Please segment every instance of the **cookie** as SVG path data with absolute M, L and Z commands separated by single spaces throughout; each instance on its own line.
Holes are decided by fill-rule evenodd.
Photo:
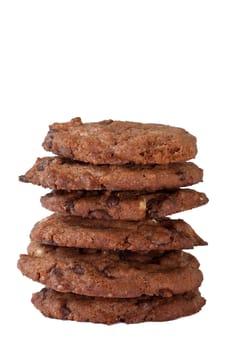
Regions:
M 150 193 L 145 193 L 134 191 L 115 192 L 101 191 L 73 191 L 69 192 L 65 191 L 54 191 L 41 197 L 41 205 L 47 209 L 62 215 L 70 215 L 79 216 L 85 218 L 95 219 L 130 220 L 142 220 L 146 218 L 156 219 L 162 217 L 201 206 L 207 203 L 208 199 L 205 194 L 189 189 L 177 189 L 179 190 L 161 191 Z
M 131 190 L 154 191 L 164 189 L 172 189 L 191 185 L 200 181 L 202 181 L 203 171 L 194 164 L 190 162 L 180 163 L 176 163 L 165 165 L 146 165 L 148 166 L 124 165 L 119 166 L 113 165 L 89 165 L 66 159 L 59 157 L 45 157 L 43 158 L 38 158 L 33 167 L 24 175 L 19 178 L 21 182 L 28 182 L 57 190 L 107 190 L 112 191 Z
M 108 324 L 108 325 L 121 322 L 128 323 L 136 323 L 152 321 L 164 321 L 173 320 L 185 316 L 191 315 L 198 312 L 205 303 L 205 299 L 201 297 L 200 293 L 196 290 L 167 298 L 152 296 L 150 297 L 146 296 L 137 298 L 121 299 L 117 299 L 89 297 L 82 296 L 70 293 L 60 293 L 50 289 L 44 288 L 39 292 L 32 295 L 32 302 L 37 309 L 41 311 L 44 316 L 57 319 L 99 323 Z
M 62 216 L 54 214 L 49 217 L 38 222 L 31 231 L 31 239 L 45 244 L 71 247 L 112 250 L 135 250 L 139 251 L 146 250 L 167 250 L 190 249 L 197 245 L 204 245 L 206 244 L 194 231 L 189 225 L 182 220 L 161 219 L 157 220 L 145 220 L 136 222 L 130 221 L 103 220 L 91 219 L 83 219 L 79 217 L 71 216 Z
M 18 267 L 24 275 L 32 279 L 46 285 L 46 287 L 62 292 L 72 292 L 76 294 L 91 296 L 124 298 L 137 297 L 144 295 L 159 295 L 165 297 L 169 297 L 175 294 L 181 294 L 190 291 L 199 287 L 203 279 L 201 271 L 198 269 L 199 264 L 196 258 L 190 254 L 179 251 L 168 252 L 163 254 L 156 252 L 141 253 L 102 251 L 86 249 L 86 250 L 71 248 L 57 247 L 41 245 L 32 241 L 28 248 L 28 255 L 21 255 L 18 263 Z
M 69 122 L 52 124 L 48 133 L 43 143 L 45 150 L 54 152 L 56 154 L 68 158 L 92 164 L 124 164 L 128 163 L 141 164 L 165 164 L 185 161 L 194 158 L 197 152 L 196 138 L 183 129 L 160 124 L 145 124 L 133 122 L 128 122 L 108 120 L 92 123 L 82 123 L 81 118 L 74 118 Z

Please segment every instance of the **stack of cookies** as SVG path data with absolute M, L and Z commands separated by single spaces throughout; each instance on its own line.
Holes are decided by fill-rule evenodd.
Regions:
M 186 187 L 202 181 L 203 172 L 196 164 L 186 161 L 194 158 L 197 152 L 196 138 L 183 129 L 157 124 L 147 124 L 107 120 L 96 123 L 83 123 L 79 117 L 65 123 L 53 123 L 43 143 L 45 150 L 54 152 L 56 156 L 39 158 L 30 170 L 20 177 L 20 181 L 27 182 L 49 188 L 53 191 L 40 198 L 42 205 L 55 213 L 36 224 L 31 232 L 28 253 L 20 256 L 18 267 L 24 275 L 45 285 L 44 289 L 32 295 L 32 302 L 46 317 L 111 324 L 119 322 L 132 323 L 170 320 L 198 312 L 205 303 L 198 290 L 203 278 L 197 259 L 183 250 L 206 244 L 185 221 L 167 218 L 168 215 L 197 207 L 209 202 L 206 195 Z

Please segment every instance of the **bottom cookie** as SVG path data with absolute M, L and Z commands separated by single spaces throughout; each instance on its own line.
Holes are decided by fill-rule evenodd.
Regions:
M 158 297 L 154 296 L 150 297 L 145 296 L 137 298 L 123 299 L 114 299 L 91 297 L 82 296 L 71 293 L 63 293 L 57 292 L 51 289 L 44 288 L 39 292 L 32 295 L 32 302 L 37 309 L 42 312 L 44 316 L 57 319 L 99 323 L 108 324 L 108 325 L 121 322 L 128 323 L 136 323 L 152 321 L 167 321 L 190 315 L 199 312 L 206 300 L 202 298 L 198 290 L 193 291 L 167 298 Z

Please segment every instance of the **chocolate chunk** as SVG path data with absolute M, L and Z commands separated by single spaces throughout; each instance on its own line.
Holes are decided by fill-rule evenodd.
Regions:
M 77 263 L 75 267 L 73 269 L 74 272 L 79 275 L 83 275 L 85 272 L 83 268 L 80 264 Z
M 105 275 L 104 276 L 110 279 L 115 279 L 115 277 L 111 274 L 110 269 L 111 267 L 106 266 L 101 272 Z
M 70 213 L 68 214 L 72 213 L 73 209 L 74 211 L 76 199 L 75 198 L 71 198 L 71 199 L 66 200 L 64 204 L 65 209 L 66 213 Z
M 46 163 L 40 162 L 42 163 L 38 164 L 37 169 L 39 171 L 43 171 L 45 169 Z
M 53 146 L 53 142 L 54 136 L 53 133 L 56 132 L 58 131 L 56 129 L 52 129 L 51 132 L 54 132 L 52 133 L 48 132 L 48 135 L 46 141 L 46 145 L 49 151 L 51 150 Z
M 26 176 L 25 175 L 21 175 L 20 177 L 19 175 L 19 181 L 27 183 L 29 182 Z
M 120 200 L 116 195 L 112 194 L 111 194 L 107 200 L 106 203 L 109 208 L 115 206 L 117 206 L 119 204 Z
M 40 243 L 42 243 L 44 244 L 56 246 L 57 245 L 52 237 L 50 238 L 52 239 L 44 240 Z
M 164 297 L 167 298 L 172 297 L 173 293 L 168 289 L 163 289 L 159 290 L 159 296 L 163 297 L 164 299 Z
M 59 268 L 55 268 L 57 267 L 51 269 L 51 274 L 56 276 L 59 277 L 63 277 L 63 271 Z
M 91 219 L 100 219 L 107 220 L 111 219 L 111 217 L 105 210 L 101 209 L 98 210 L 90 211 L 88 217 Z
M 172 147 L 170 151 L 172 154 L 176 153 L 180 151 L 180 147 L 174 147 L 173 148 Z
M 99 123 L 102 125 L 108 125 L 114 122 L 112 121 L 114 120 L 108 119 L 110 120 L 104 120 Z
M 62 313 L 62 317 L 65 318 L 71 313 L 71 311 L 66 305 L 62 305 L 60 309 L 61 313 Z
M 180 171 L 179 171 L 175 173 L 177 174 L 175 175 L 178 175 L 180 180 L 181 181 L 185 181 L 186 179 L 186 174 L 184 172 Z
M 39 294 L 42 301 L 46 299 L 46 293 L 47 289 L 45 288 L 44 288 L 37 294 Z
M 149 215 L 150 218 L 155 219 L 156 219 L 162 216 L 158 213 L 160 213 L 160 210 L 165 201 L 171 196 L 173 192 L 171 191 L 164 191 L 156 194 L 158 195 L 148 201 L 147 204 L 147 211 Z

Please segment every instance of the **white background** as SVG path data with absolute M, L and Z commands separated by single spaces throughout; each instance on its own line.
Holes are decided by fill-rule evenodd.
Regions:
M 230 123 L 233 113 L 232 97 L 233 93 L 233 1 L 198 0 L 128 1 L 88 1 L 42 1 L 8 1 L 0 1 L 0 60 L 1 176 L 1 280 L 1 349 L 69 349 L 169 349 L 203 349 L 215 346 L 224 350 L 233 348 L 232 335 L 232 254 L 232 127 Z M 194 249 L 194 253 L 200 261 L 205 278 L 201 290 L 208 303 L 199 314 L 172 322 L 131 325 L 108 326 L 57 321 L 44 318 L 30 303 L 31 293 L 40 290 L 40 285 L 22 276 L 16 268 L 19 253 L 26 252 L 30 231 L 34 223 L 50 213 L 40 207 L 39 198 L 46 190 L 35 186 L 19 183 L 16 178 L 30 168 L 37 157 L 46 154 L 40 146 L 51 122 L 66 121 L 80 115 L 84 121 L 95 121 L 108 118 L 149 122 L 159 122 L 183 127 L 197 136 L 199 149 L 196 163 L 205 169 L 204 183 L 195 187 L 208 193 L 211 202 L 206 206 L 178 216 L 187 220 L 203 238 L 209 242 L 209 246 Z

